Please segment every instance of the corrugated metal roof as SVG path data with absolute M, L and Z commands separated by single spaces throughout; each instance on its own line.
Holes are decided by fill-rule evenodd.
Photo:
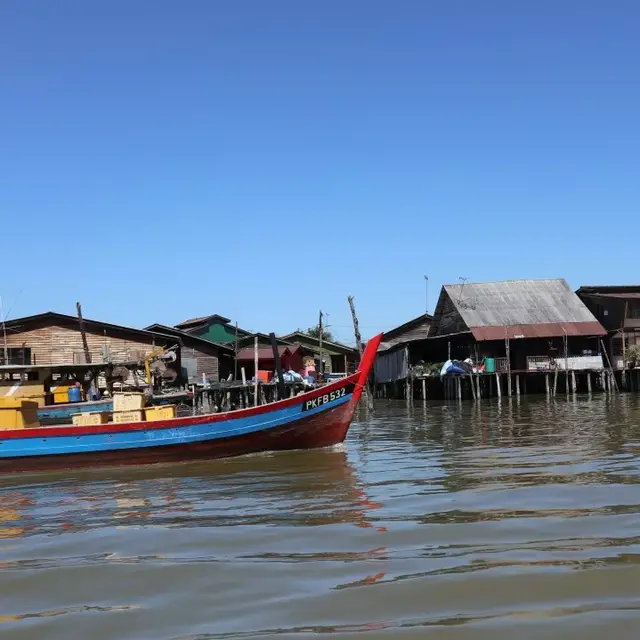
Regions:
M 482 283 L 470 283 L 462 285 L 445 285 L 444 288 L 467 326 L 471 329 L 477 340 L 505 339 L 504 327 L 509 327 L 510 337 L 549 337 L 566 335 L 606 335 L 605 330 L 564 279 L 522 280 Z
M 212 314 L 212 315 L 188 319 L 174 326 L 178 328 L 195 324 L 204 324 L 209 320 L 215 318 L 226 324 L 230 323 L 232 321 L 228 318 L 224 317 L 217 314 Z
M 253 361 L 255 356 L 253 347 L 246 347 L 238 350 L 238 360 L 247 361 Z M 259 360 L 273 360 L 273 351 L 271 347 L 258 347 L 258 356 Z M 277 349 L 281 358 L 286 353 L 291 353 L 300 347 L 292 348 L 280 345 Z
M 633 299 L 640 299 L 640 292 L 616 293 L 591 293 L 585 292 L 581 294 L 586 297 L 595 298 L 603 298 L 610 299 L 608 298 L 628 300 Z
M 552 323 L 490 327 L 472 327 L 471 331 L 474 337 L 478 341 L 497 340 L 525 338 L 546 338 L 563 336 L 566 332 L 566 336 L 599 336 L 607 334 L 598 321 L 594 322 L 572 323 Z

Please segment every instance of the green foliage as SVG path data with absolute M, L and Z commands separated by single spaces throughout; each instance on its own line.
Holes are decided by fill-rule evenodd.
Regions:
M 637 366 L 640 362 L 640 344 L 636 344 L 626 349 L 626 364 L 633 366 Z
M 319 325 L 314 326 L 316 327 L 307 328 L 306 333 L 315 338 L 319 339 L 320 333 L 320 329 Z M 322 340 L 333 342 L 334 338 L 332 334 L 329 330 L 323 329 L 322 334 Z

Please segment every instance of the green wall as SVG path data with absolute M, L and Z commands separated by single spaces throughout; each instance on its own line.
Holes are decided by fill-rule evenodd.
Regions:
M 223 343 L 231 343 L 235 341 L 235 327 L 228 325 L 226 325 L 218 321 L 213 321 L 211 325 L 193 334 L 212 342 Z M 238 331 L 239 339 L 246 335 L 243 331 Z

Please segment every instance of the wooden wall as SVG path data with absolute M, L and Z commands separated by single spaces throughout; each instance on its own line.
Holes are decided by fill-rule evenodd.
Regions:
M 67 364 L 84 362 L 84 351 L 80 331 L 73 329 L 57 326 L 50 326 L 17 333 L 7 333 L 7 347 L 20 348 L 24 346 L 31 349 L 31 364 Z M 152 349 L 151 339 L 147 342 L 133 341 L 115 337 L 106 337 L 102 335 L 87 333 L 87 340 L 93 363 L 103 363 L 103 344 L 108 344 L 112 362 L 118 362 L 139 359 Z
M 193 348 L 184 347 L 181 352 L 182 367 L 187 369 L 190 374 L 196 374 L 189 376 L 189 382 L 201 382 L 203 373 L 209 379 L 215 381 L 219 381 L 220 370 L 218 357 L 204 353 Z

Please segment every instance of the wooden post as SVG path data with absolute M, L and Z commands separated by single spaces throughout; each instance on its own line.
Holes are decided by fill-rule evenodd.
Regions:
M 85 358 L 85 364 L 91 364 L 91 356 L 87 340 L 84 322 L 82 314 L 81 306 L 80 302 L 76 302 L 76 306 L 81 336 Z
M 587 374 L 587 384 L 588 394 L 591 395 L 592 393 L 592 388 L 591 371 L 588 371 Z
M 324 381 L 323 358 L 323 354 L 322 350 L 323 346 L 323 314 L 320 309 L 319 316 L 319 322 L 318 326 L 319 330 L 319 360 L 318 381 Z
M 76 306 L 83 348 L 86 364 L 90 364 L 92 361 L 87 339 L 80 301 L 76 302 Z M 91 391 L 91 396 L 97 397 L 98 386 L 97 375 L 91 377 L 90 387 Z M 152 378 L 147 382 L 152 383 Z
M 476 373 L 475 377 L 477 389 L 477 399 L 480 400 L 482 396 L 481 389 L 480 379 L 480 375 Z
M 469 374 L 469 379 L 471 391 L 472 396 L 474 400 L 477 400 L 475 386 L 473 376 L 473 374 Z
M 566 332 L 563 327 L 563 337 L 565 360 L 565 391 L 568 396 L 569 393 L 569 378 L 568 355 L 568 337 Z
M 426 391 L 426 378 L 422 377 L 422 395 L 423 403 L 426 407 L 427 392 Z
M 255 336 L 254 341 L 254 367 L 255 371 L 254 380 L 254 406 L 258 406 L 259 402 L 259 396 L 258 373 L 259 362 L 258 351 L 258 338 L 259 337 Z
M 353 296 L 348 296 L 348 301 L 350 306 L 354 328 L 354 332 L 356 341 L 356 345 L 360 354 L 360 358 L 362 358 L 363 352 L 363 348 L 358 320 L 356 315 Z M 368 408 L 373 409 L 373 396 L 370 378 L 366 381 L 367 403 Z
M 243 366 L 241 369 L 241 376 L 244 387 L 247 383 L 246 378 L 245 368 Z
M 278 381 L 278 399 L 284 399 L 286 396 L 286 390 L 282 366 L 279 353 L 277 341 L 275 333 L 271 332 L 269 335 L 271 343 L 275 365 Z
M 499 373 L 496 373 L 496 378 L 497 398 L 501 398 L 502 393 L 501 386 L 501 377 Z
M 10 365 L 9 358 L 8 343 L 7 339 L 6 320 L 4 313 L 2 302 L 2 298 L 0 296 L 0 319 L 2 322 L 3 335 L 4 353 L 4 358 L 3 365 Z
M 237 380 L 238 378 L 238 324 L 236 320 L 235 329 L 235 338 L 234 361 L 234 379 Z
M 456 378 L 456 385 L 457 397 L 460 402 L 462 398 L 462 387 L 461 383 L 460 376 L 456 375 L 455 380 Z
M 554 378 L 553 389 L 553 393 L 554 397 L 557 393 L 558 379 L 558 370 L 557 367 L 554 371 Z
M 623 363 L 623 371 L 626 371 L 626 347 L 625 334 L 624 330 L 627 317 L 628 309 L 628 301 L 625 301 L 624 314 L 623 319 L 621 325 L 622 351 Z
M 547 372 L 545 375 L 545 385 L 546 395 L 549 396 L 550 394 L 550 384 L 549 375 Z
M 520 378 L 519 374 L 516 374 L 516 379 L 515 377 L 516 385 L 516 394 L 519 398 L 520 394 Z
M 615 385 L 616 392 L 620 392 L 619 391 L 613 370 L 611 362 L 602 339 L 600 339 L 600 342 L 608 363 L 609 364 L 609 368 L 613 382 L 614 387 Z M 613 388 L 610 389 L 613 391 Z
M 510 371 L 508 374 L 507 388 L 508 386 L 508 394 L 510 398 L 512 395 L 512 377 Z
M 575 371 L 572 370 L 571 374 L 572 378 L 572 393 L 575 395 L 577 391 L 577 387 L 576 376 Z

